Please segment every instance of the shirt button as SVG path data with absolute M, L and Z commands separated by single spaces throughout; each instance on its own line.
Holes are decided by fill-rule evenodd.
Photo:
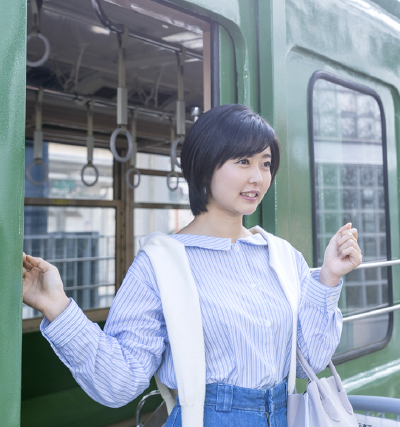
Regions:
M 271 322 L 268 320 L 266 320 L 265 323 L 266 327 L 269 327 L 267 328 L 271 327 Z
M 235 252 L 239 252 L 240 250 L 239 246 L 237 245 L 239 244 L 235 244 L 233 248 Z
M 254 289 L 256 288 L 256 284 L 255 283 L 252 283 L 248 284 L 249 287 L 253 289 Z
M 271 369 L 273 373 L 276 373 L 276 370 L 273 366 L 272 369 Z
M 332 295 L 329 297 L 329 301 L 332 302 L 334 301 L 334 297 Z

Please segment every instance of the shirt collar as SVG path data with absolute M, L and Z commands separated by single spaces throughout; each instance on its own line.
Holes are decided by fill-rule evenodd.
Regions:
M 223 238 L 207 236 L 198 235 L 182 234 L 175 234 L 170 236 L 181 242 L 186 246 L 197 247 L 205 249 L 227 251 L 232 249 L 232 244 L 230 238 Z M 264 238 L 259 232 L 250 236 L 244 237 L 246 238 L 237 239 L 237 243 L 242 244 L 246 244 L 256 246 L 267 246 L 267 242 Z

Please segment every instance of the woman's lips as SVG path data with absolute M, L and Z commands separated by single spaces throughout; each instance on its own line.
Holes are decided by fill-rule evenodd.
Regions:
M 258 193 L 256 192 L 244 192 L 240 193 L 241 197 L 246 200 L 254 202 L 254 201 L 258 201 L 257 200 Z

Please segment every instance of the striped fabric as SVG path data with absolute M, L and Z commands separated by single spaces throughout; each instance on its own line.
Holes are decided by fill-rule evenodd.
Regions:
M 249 388 L 269 388 L 281 382 L 289 371 L 292 325 L 290 307 L 274 271 L 270 268 L 267 242 L 259 233 L 231 243 L 231 239 L 189 235 L 173 235 L 176 239 L 184 243 L 192 272 L 198 289 L 202 314 L 206 355 L 206 383 L 221 382 Z M 134 260 L 114 300 L 103 333 L 97 324 L 90 322 L 73 300 L 67 310 L 51 323 L 45 318 L 41 325 L 42 333 L 82 387 L 93 399 L 107 406 L 118 407 L 126 404 L 146 389 L 153 374 L 157 370 L 160 380 L 171 388 L 177 388 L 169 342 L 154 272 L 146 254 L 141 252 Z M 297 335 L 300 348 L 314 370 L 318 372 L 325 368 L 339 342 L 342 326 L 342 316 L 337 306 L 342 280 L 335 289 L 319 284 L 319 270 L 311 273 L 302 255 L 296 251 L 298 271 L 301 283 L 301 297 Z M 298 376 L 305 376 L 298 366 Z

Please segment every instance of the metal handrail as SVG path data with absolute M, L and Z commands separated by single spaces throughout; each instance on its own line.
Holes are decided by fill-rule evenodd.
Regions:
M 367 263 L 363 263 L 358 266 L 359 267 L 354 268 L 354 270 L 361 269 L 378 268 L 383 267 L 387 267 L 395 265 L 400 265 L 400 259 L 396 259 L 398 260 L 377 261 Z M 310 271 L 312 272 L 321 268 L 322 267 L 317 267 L 319 268 L 311 268 Z
M 133 105 L 128 105 L 128 110 L 134 111 L 136 110 L 142 115 L 155 118 L 168 119 L 174 119 L 174 114 L 169 112 L 165 112 L 161 110 L 157 110 Z M 76 102 L 78 103 L 87 101 L 88 97 L 83 95 L 66 93 L 50 89 L 43 89 L 44 94 Z M 117 103 L 105 99 L 97 98 L 91 98 L 94 106 L 115 108 L 117 107 Z M 38 87 L 27 85 L 25 89 L 32 91 L 37 91 L 40 89 Z M 193 124 L 193 120 L 187 119 L 185 121 L 186 124 Z
M 103 283 L 99 284 L 90 285 L 76 286 L 69 286 L 62 288 L 67 291 L 73 290 L 77 290 L 94 289 L 101 287 L 106 287 L 115 286 L 115 283 Z
M 343 318 L 343 323 L 347 323 L 353 321 L 367 318 L 375 316 L 382 314 L 390 313 L 400 309 L 400 304 L 392 306 L 386 307 L 381 309 L 373 310 L 363 313 Z M 360 269 L 379 268 L 383 267 L 387 267 L 396 265 L 400 265 L 400 259 L 395 260 L 380 261 L 365 263 L 361 264 L 353 270 Z M 309 270 L 312 272 L 319 269 L 320 268 L 314 268 Z
M 348 322 L 367 318 L 375 316 L 392 312 L 397 310 L 400 309 L 400 304 L 395 305 L 387 307 L 382 309 L 374 310 L 367 312 L 347 317 L 343 318 L 343 323 L 348 323 Z
M 80 262 L 97 261 L 110 260 L 114 260 L 116 256 L 100 256 L 98 257 L 84 257 L 78 258 L 80 257 L 72 258 L 68 258 L 50 259 L 46 262 L 52 263 L 50 264 L 59 263 L 63 263 Z
M 138 427 L 142 427 L 142 425 L 143 425 L 141 421 L 142 417 L 143 408 L 147 400 L 152 397 L 155 396 L 161 395 L 160 391 L 158 390 L 154 390 L 147 395 L 142 398 L 139 402 L 137 406 L 136 415 L 136 426 Z
M 129 30 L 129 37 L 139 40 L 144 43 L 163 49 L 168 50 L 172 52 L 182 52 L 182 46 L 162 40 L 154 38 L 148 35 L 142 34 Z M 123 31 L 123 25 L 112 22 L 110 18 L 107 16 L 102 7 L 100 0 L 91 0 L 92 6 L 98 18 L 104 27 L 108 28 L 111 32 L 122 33 Z M 198 59 L 203 61 L 203 55 L 192 50 L 187 50 L 186 56 Z

